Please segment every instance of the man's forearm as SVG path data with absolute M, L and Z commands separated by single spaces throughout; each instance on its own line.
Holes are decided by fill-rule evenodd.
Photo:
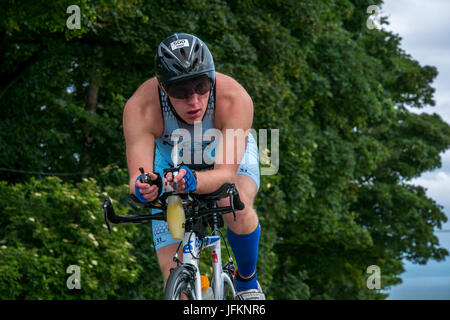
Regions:
M 235 178 L 237 170 L 232 171 L 226 168 L 220 168 L 222 169 L 217 169 L 206 171 L 196 172 L 197 178 L 197 188 L 195 192 L 200 194 L 211 193 L 217 190 L 225 183 L 234 183 Z

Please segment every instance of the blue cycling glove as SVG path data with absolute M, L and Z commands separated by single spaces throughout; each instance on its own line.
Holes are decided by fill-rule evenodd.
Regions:
M 147 174 L 146 178 L 148 181 L 149 185 L 156 185 L 158 189 L 158 197 L 152 202 L 156 202 L 161 194 L 160 194 L 163 189 L 162 184 L 162 179 L 159 173 L 155 172 L 153 173 L 157 175 L 157 179 L 153 181 L 151 181 Z M 140 192 L 139 187 L 136 186 L 136 183 L 135 185 L 135 193 L 137 198 L 143 203 L 147 203 L 149 201 L 147 200 L 146 200 Z M 136 181 L 141 180 L 139 181 L 143 182 L 142 174 L 137 177 Z
M 137 198 L 143 203 L 147 203 L 149 201 L 147 200 L 146 200 L 140 192 L 139 188 L 135 183 L 135 193 Z M 139 175 L 136 180 L 137 181 L 141 179 L 141 175 Z
M 180 166 L 179 169 L 183 169 L 187 172 L 186 173 L 184 177 L 185 183 L 185 193 L 187 193 L 195 191 L 197 188 L 197 180 L 196 176 L 195 171 L 192 171 L 187 167 L 183 165 L 184 166 Z

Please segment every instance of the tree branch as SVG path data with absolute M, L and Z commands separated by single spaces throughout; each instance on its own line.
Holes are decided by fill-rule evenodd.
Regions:
M 10 88 L 16 83 L 19 79 L 38 59 L 42 51 L 43 50 L 38 50 L 31 55 L 28 59 L 21 63 L 18 67 L 13 73 L 9 74 L 1 74 L 0 76 L 2 80 L 0 80 L 0 101 L 8 90 Z

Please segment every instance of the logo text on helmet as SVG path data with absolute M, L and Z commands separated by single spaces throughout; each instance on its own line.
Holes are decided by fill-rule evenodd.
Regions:
M 184 47 L 189 47 L 189 43 L 187 39 L 178 39 L 180 40 L 173 41 L 170 45 L 172 50 L 178 49 Z

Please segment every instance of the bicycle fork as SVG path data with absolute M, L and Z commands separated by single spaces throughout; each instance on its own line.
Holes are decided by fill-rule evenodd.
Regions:
M 184 234 L 183 245 L 183 265 L 188 264 L 193 267 L 193 269 L 195 276 L 195 289 L 194 287 L 195 295 L 197 300 L 202 300 L 200 273 L 198 266 L 199 255 L 202 250 L 210 247 L 212 250 L 213 277 L 211 283 L 213 290 L 214 296 L 216 300 L 222 300 L 224 291 L 224 283 L 226 280 L 232 289 L 233 287 L 232 280 L 223 272 L 221 254 L 221 243 L 219 235 L 211 236 L 205 236 L 202 241 L 196 236 L 195 232 L 189 232 Z

